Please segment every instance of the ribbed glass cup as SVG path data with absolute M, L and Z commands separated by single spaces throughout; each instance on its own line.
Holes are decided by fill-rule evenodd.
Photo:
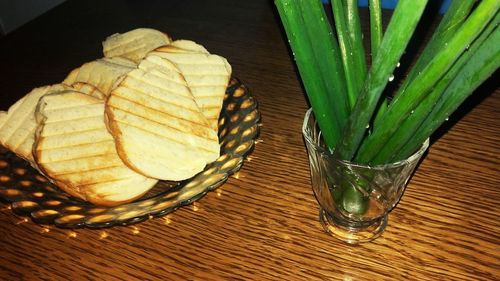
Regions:
M 326 232 L 348 243 L 353 244 L 370 241 L 380 236 L 386 227 L 388 214 L 400 200 L 406 185 L 429 144 L 428 140 L 411 156 L 404 160 L 393 163 L 373 166 L 361 165 L 338 159 L 327 149 L 322 140 L 321 134 L 311 109 L 305 115 L 303 126 L 303 134 L 308 152 L 313 190 L 320 207 L 320 221 Z

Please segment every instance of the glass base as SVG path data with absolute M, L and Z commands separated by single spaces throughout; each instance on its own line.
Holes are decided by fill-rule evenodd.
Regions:
M 320 209 L 319 219 L 325 231 L 332 236 L 345 242 L 351 244 L 356 244 L 370 241 L 375 239 L 381 235 L 385 229 L 388 221 L 387 215 L 377 220 L 370 224 L 359 225 L 353 224 L 345 225 L 337 221 L 332 217 L 324 210 Z

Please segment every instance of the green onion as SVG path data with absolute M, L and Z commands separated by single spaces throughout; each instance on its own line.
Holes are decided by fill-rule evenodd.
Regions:
M 452 1 L 448 9 L 436 30 L 434 31 L 430 40 L 426 45 L 424 51 L 420 54 L 416 63 L 412 67 L 403 84 L 395 95 L 401 94 L 408 86 L 409 82 L 413 81 L 418 74 L 430 61 L 434 59 L 439 51 L 447 47 L 446 44 L 462 25 L 469 15 L 477 0 L 462 0 L 458 1 Z
M 401 125 L 374 158 L 367 161 L 373 164 L 379 164 L 389 159 L 408 141 L 412 138 L 412 135 L 432 108 L 436 101 L 459 70 L 463 63 L 455 63 L 452 68 L 438 83 L 432 90 L 432 92 L 427 96 Z M 440 23 L 426 47 L 406 78 L 403 84 L 399 89 L 397 95 L 401 93 L 415 77 L 430 60 L 436 56 L 436 52 L 442 48 L 446 47 L 446 42 L 450 40 L 454 33 L 460 28 L 472 9 L 475 0 L 466 0 L 462 1 L 453 1 Z M 374 124 L 375 128 L 380 125 L 381 116 L 378 114 Z M 459 60 L 465 63 L 466 59 L 462 56 Z
M 381 7 L 380 0 L 369 0 L 370 24 L 370 35 L 371 51 L 372 61 L 373 61 L 378 51 L 382 38 L 383 34 L 382 19 Z M 385 112 L 387 108 L 388 104 L 387 97 L 383 96 L 377 107 L 374 119 L 375 123 Z
M 365 56 L 365 52 L 363 44 L 361 28 L 359 16 L 358 5 L 358 0 L 346 0 L 346 6 L 345 4 L 346 14 L 346 21 L 351 49 L 350 54 L 353 60 L 354 69 L 356 74 L 354 78 L 358 86 L 356 88 L 354 93 L 356 98 L 351 105 L 351 109 L 353 107 L 361 89 L 366 77 L 367 71 L 367 65 Z
M 437 51 L 445 47 L 444 43 L 446 43 L 456 30 L 461 26 L 462 22 L 466 19 L 477 0 L 465 0 L 461 1 L 452 1 L 438 27 L 434 32 L 431 39 L 426 45 L 425 49 L 419 56 L 418 60 L 412 67 L 407 77 L 404 79 L 403 84 L 395 95 L 399 95 L 408 85 L 429 61 L 435 57 Z M 386 99 L 384 99 L 378 109 L 375 116 L 374 127 L 378 127 L 380 120 L 387 110 L 388 103 Z M 372 12 L 372 7 L 370 5 L 371 22 L 375 21 L 371 18 L 378 16 Z M 378 5 L 378 9 L 380 9 L 380 0 L 374 0 L 374 6 Z M 373 22 L 372 25 L 372 31 L 373 29 Z
M 392 162 L 410 156 L 408 155 L 396 157 L 398 151 L 408 142 L 414 142 L 415 133 L 426 118 L 432 120 L 436 118 L 429 114 L 433 109 L 434 106 L 451 83 L 464 68 L 465 64 L 473 64 L 480 68 L 482 66 L 477 63 L 477 58 L 473 62 L 471 58 L 484 43 L 484 42 L 496 28 L 500 19 L 500 14 L 497 13 L 496 19 L 490 22 L 483 32 L 480 35 L 471 45 L 469 49 L 463 54 L 451 68 L 439 81 L 428 96 L 419 104 L 415 110 L 401 125 L 391 137 L 381 150 L 370 163 L 380 163 L 388 159 Z M 417 146 L 415 150 L 419 148 Z M 451 106 L 455 108 L 456 106 Z
M 459 73 L 451 83 L 443 94 L 434 108 L 413 136 L 411 142 L 407 142 L 393 159 L 402 159 L 416 150 L 422 142 L 429 137 L 439 126 L 446 121 L 449 117 L 467 97 L 471 95 L 473 91 L 497 70 L 500 63 L 500 30 L 498 29 L 499 21 L 498 16 L 497 17 L 494 30 L 486 40 L 480 45 L 460 71 Z
M 345 14 L 346 10 L 344 7 L 343 0 L 332 0 L 332 7 L 335 24 L 337 32 L 337 37 L 340 50 L 347 87 L 347 91 L 350 108 L 352 108 L 356 101 L 360 86 L 357 75 L 356 75 L 359 70 L 355 62 L 353 48 L 350 37 L 346 16 Z
M 301 5 L 298 0 L 276 0 L 275 3 L 282 21 L 307 94 L 319 125 L 325 142 L 332 149 L 339 138 L 348 113 L 348 102 L 345 96 L 345 81 L 338 57 L 338 48 L 329 30 L 331 29 L 326 21 L 326 16 L 317 9 L 300 9 Z M 316 7 L 322 4 L 317 0 L 310 3 L 316 2 Z M 308 17 L 309 21 L 303 19 Z
M 500 5 L 500 1 L 496 0 L 482 0 L 479 5 L 447 43 L 447 48 L 442 48 L 436 55 L 415 78 L 408 86 L 405 91 L 395 97 L 386 112 L 380 120 L 381 125 L 374 128 L 371 135 L 366 138 L 366 140 L 360 148 L 357 156 L 356 161 L 360 163 L 368 163 L 380 150 L 401 124 L 418 105 L 430 92 L 434 86 L 465 50 L 469 47 L 472 42 L 482 31 L 490 19 L 494 17 Z
M 374 60 L 378 51 L 382 38 L 383 34 L 382 21 L 381 9 L 380 0 L 369 0 L 370 24 L 371 51 L 372 61 Z
M 419 148 L 422 144 L 478 86 L 497 70 L 500 65 L 500 32 L 497 27 L 500 23 L 500 0 L 454 0 L 427 44 L 394 96 L 390 105 L 385 97 L 387 85 L 394 78 L 393 73 L 411 38 L 429 0 L 399 0 L 386 31 L 382 31 L 382 20 L 380 0 L 369 0 L 370 22 L 371 66 L 367 69 L 356 0 L 331 0 L 336 35 L 328 22 L 324 8 L 319 0 L 274 0 L 282 21 L 304 86 L 326 144 L 338 158 L 360 164 L 386 164 L 407 158 Z M 369 206 L 366 195 L 370 192 L 367 188 L 370 177 L 358 179 L 355 186 L 345 183 L 333 192 L 334 201 L 350 214 L 364 214 Z
M 336 154 L 341 158 L 345 160 L 351 160 L 355 154 L 364 136 L 373 113 L 378 103 L 380 97 L 389 79 L 413 33 L 427 2 L 426 0 L 400 0 L 397 5 L 381 44 L 375 60 L 372 64 L 362 91 L 350 115 L 341 139 L 336 147 Z M 413 11 L 409 14 L 407 11 Z

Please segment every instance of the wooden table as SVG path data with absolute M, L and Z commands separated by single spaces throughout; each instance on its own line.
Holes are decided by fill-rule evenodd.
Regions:
M 261 135 L 255 149 L 240 171 L 215 192 L 210 193 L 195 204 L 180 209 L 165 217 L 151 219 L 136 225 L 99 230 L 46 228 L 13 214 L 8 204 L 0 203 L 0 280 L 326 280 L 500 280 L 500 173 L 499 124 L 500 93 L 497 83 L 490 79 L 448 124 L 449 131 L 434 143 L 409 184 L 401 201 L 389 217 L 389 224 L 384 234 L 373 242 L 351 247 L 325 234 L 318 221 L 318 206 L 312 193 L 307 156 L 301 133 L 303 116 L 308 106 L 296 73 L 279 20 L 271 1 L 203 0 L 95 1 L 69 1 L 0 40 L 0 76 L 1 110 L 5 109 L 34 87 L 61 81 L 69 71 L 85 62 L 101 57 L 101 41 L 108 35 L 138 27 L 151 27 L 167 32 L 174 37 L 194 40 L 204 45 L 212 52 L 225 56 L 233 66 L 234 72 L 251 90 L 259 103 L 262 119 Z

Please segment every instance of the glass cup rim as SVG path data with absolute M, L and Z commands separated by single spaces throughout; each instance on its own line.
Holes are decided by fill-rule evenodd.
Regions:
M 383 164 L 373 165 L 360 164 L 345 160 L 337 159 L 335 160 L 346 165 L 349 165 L 353 167 L 361 167 L 373 169 L 384 169 L 401 166 L 409 162 L 417 161 L 426 150 L 429 146 L 429 139 L 426 139 L 420 148 L 408 158 L 391 163 Z M 302 133 L 305 139 L 309 144 L 313 145 L 315 149 L 326 155 L 330 156 L 334 155 L 329 150 L 324 147 L 317 144 L 312 138 L 308 126 L 309 120 L 314 113 L 311 107 L 306 112 L 304 118 L 302 129 Z

